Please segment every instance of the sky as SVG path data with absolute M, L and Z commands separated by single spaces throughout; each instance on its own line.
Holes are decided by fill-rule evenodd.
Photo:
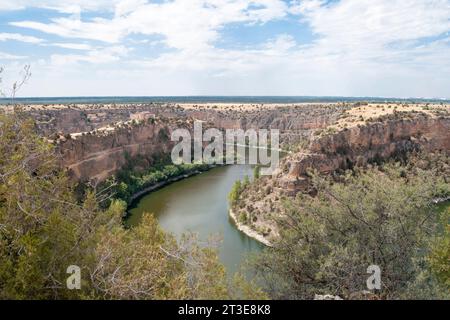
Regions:
M 4 69 L 0 86 L 7 92 L 14 80 L 20 77 L 20 70 L 27 64 L 31 65 L 32 76 L 17 96 L 47 97 L 54 96 L 164 96 L 187 95 L 262 95 L 319 96 L 346 96 L 450 98 L 450 0 L 166 0 L 0 0 L 0 64 Z

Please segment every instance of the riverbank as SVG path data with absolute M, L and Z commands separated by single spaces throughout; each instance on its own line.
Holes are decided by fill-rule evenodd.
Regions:
M 206 166 L 202 166 L 201 169 L 197 169 L 193 171 L 185 172 L 179 175 L 165 179 L 166 180 L 159 181 L 138 191 L 135 192 L 128 197 L 127 204 L 127 209 L 125 213 L 124 218 L 125 220 L 129 215 L 129 210 L 133 208 L 138 201 L 143 197 L 153 192 L 161 189 L 173 183 L 195 176 L 201 174 L 210 170 L 217 167 L 219 167 L 222 165 L 210 165 Z
M 134 202 L 138 200 L 143 196 L 149 193 L 150 192 L 155 191 L 168 185 L 175 182 L 194 176 L 200 174 L 218 166 L 215 165 L 211 165 L 211 166 L 203 170 L 197 170 L 174 177 L 168 179 L 164 181 L 159 182 L 153 185 L 147 187 L 135 193 L 130 196 L 130 205 Z
M 250 227 L 244 224 L 239 222 L 237 217 L 233 210 L 229 208 L 229 215 L 233 221 L 237 229 L 249 237 L 252 238 L 268 247 L 272 247 L 274 245 L 270 241 L 261 234 L 256 231 Z M 432 203 L 437 207 L 439 212 L 443 212 L 445 210 L 450 209 L 450 197 L 446 197 L 440 198 L 433 199 Z
M 126 202 L 127 206 L 131 206 L 133 202 L 137 200 L 142 196 L 148 193 L 163 187 L 169 184 L 201 173 L 202 172 L 207 171 L 217 166 L 214 164 L 197 164 L 165 165 L 157 164 L 145 170 L 137 172 L 128 164 L 125 169 L 120 170 L 116 176 L 111 178 L 106 181 L 104 187 L 107 188 L 112 188 L 115 198 Z
M 254 239 L 268 247 L 272 247 L 272 246 L 271 242 L 262 235 L 258 233 L 254 230 L 247 226 L 239 222 L 233 210 L 229 208 L 229 215 L 233 221 L 237 229 L 242 232 L 249 237 Z

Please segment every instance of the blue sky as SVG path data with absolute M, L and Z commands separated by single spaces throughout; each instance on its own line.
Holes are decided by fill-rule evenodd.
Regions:
M 344 96 L 421 97 L 450 98 L 450 0 L 253 0 L 177 0 L 167 1 L 133 0 L 71 0 L 0 0 L 0 65 L 5 68 L 2 85 L 6 89 L 19 75 L 24 64 L 30 64 L 33 76 L 24 88 L 19 92 L 19 96 L 145 95 L 321 95 Z

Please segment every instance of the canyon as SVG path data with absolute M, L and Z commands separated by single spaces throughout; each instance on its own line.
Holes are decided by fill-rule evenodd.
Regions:
M 233 105 L 167 105 L 147 104 L 149 105 L 85 106 L 31 106 L 24 108 L 36 121 L 37 130 L 55 144 L 62 167 L 67 168 L 71 177 L 78 181 L 103 181 L 121 169 L 129 160 L 139 158 L 138 170 L 150 166 L 161 157 L 169 154 L 174 143 L 170 139 L 173 129 L 184 128 L 192 130 L 194 121 L 202 121 L 204 129 L 211 127 L 222 129 L 279 129 L 281 142 L 285 146 L 308 138 L 314 130 L 325 128 L 337 120 L 344 110 L 348 110 L 351 106 L 332 104 L 312 104 L 292 106 L 266 105 L 237 106 Z
M 231 216 L 238 228 L 248 235 L 267 245 L 279 235 L 272 219 L 282 214 L 279 201 L 284 197 L 294 197 L 298 192 L 310 192 L 309 171 L 315 170 L 323 174 L 328 174 L 404 156 L 409 152 L 419 150 L 448 153 L 450 149 L 450 106 L 443 104 L 397 104 L 341 103 L 285 105 L 255 104 L 238 105 L 226 104 L 149 104 L 112 105 L 71 105 L 25 106 L 21 110 L 34 118 L 38 132 L 54 144 L 61 166 L 67 168 L 70 177 L 76 181 L 99 183 L 114 175 L 125 166 L 131 166 L 138 172 L 151 168 L 153 164 L 168 156 L 174 144 L 170 138 L 172 131 L 181 127 L 192 131 L 194 121 L 202 121 L 204 130 L 212 127 L 220 129 L 280 129 L 280 148 L 286 152 L 279 167 L 272 176 L 260 178 L 242 198 Z M 239 218 L 243 213 L 250 215 L 250 223 L 242 223 Z

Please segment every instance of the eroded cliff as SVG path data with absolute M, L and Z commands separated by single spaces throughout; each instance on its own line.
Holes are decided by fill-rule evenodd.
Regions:
M 307 153 L 294 155 L 285 159 L 285 166 L 288 166 L 288 173 L 280 177 L 281 185 L 294 193 L 301 190 L 307 186 L 307 177 L 308 170 L 316 170 L 322 173 L 331 173 L 337 170 L 351 169 L 355 166 L 363 166 L 369 163 L 383 161 L 393 157 L 400 157 L 414 150 L 435 151 L 450 151 L 450 117 L 432 117 L 426 114 L 417 114 L 411 117 L 404 117 L 381 119 L 376 122 L 360 125 L 312 140 Z
M 102 181 L 117 172 L 131 159 L 140 158 L 140 165 L 149 167 L 156 159 L 169 155 L 173 145 L 170 137 L 173 130 L 179 128 L 187 128 L 192 131 L 193 122 L 199 120 L 204 123 L 203 128 L 213 127 L 220 129 L 280 129 L 282 144 L 288 144 L 310 135 L 312 130 L 324 128 L 337 120 L 342 113 L 351 107 L 343 105 L 264 106 L 255 106 L 248 109 L 230 106 L 219 108 L 213 106 L 187 107 L 173 106 L 139 105 L 125 107 L 124 109 L 107 107 L 100 109 L 92 107 L 80 110 L 73 107 L 69 110 L 45 110 L 38 117 L 38 129 L 49 136 L 57 145 L 57 149 L 61 157 L 61 165 L 67 168 L 74 179 L 83 181 L 90 180 Z M 44 121 L 50 112 L 55 119 L 48 123 Z M 76 129 L 95 128 L 84 133 Z M 138 166 L 137 162 L 132 162 L 131 166 Z M 114 122 L 101 127 L 109 121 Z M 96 121 L 85 119 L 94 119 L 94 113 Z M 59 132 L 55 138 L 55 131 Z M 32 110 L 33 114 L 38 111 Z
M 239 225 L 243 225 L 265 239 L 264 243 L 269 243 L 278 237 L 276 219 L 285 215 L 281 199 L 285 197 L 294 197 L 297 193 L 311 191 L 310 186 L 309 173 L 314 170 L 323 174 L 327 174 L 373 163 L 379 163 L 392 158 L 405 158 L 411 151 L 420 150 L 427 152 L 439 152 L 450 153 L 450 116 L 447 108 L 436 112 L 395 112 L 383 115 L 375 119 L 338 129 L 333 124 L 333 130 L 328 130 L 326 134 L 314 135 L 311 139 L 309 145 L 294 153 L 289 154 L 281 162 L 279 170 L 271 177 L 263 177 L 249 184 L 241 194 L 233 209 L 235 222 Z
M 160 121 L 153 123 L 149 122 L 116 128 L 99 134 L 86 133 L 72 137 L 68 136 L 58 141 L 57 149 L 61 156 L 61 165 L 67 168 L 71 177 L 75 179 L 84 181 L 91 180 L 102 181 L 118 171 L 128 162 L 139 157 L 139 165 L 144 166 L 150 166 L 153 162 L 158 161 L 158 157 L 169 153 L 173 145 L 170 139 L 171 126 L 170 123 Z

